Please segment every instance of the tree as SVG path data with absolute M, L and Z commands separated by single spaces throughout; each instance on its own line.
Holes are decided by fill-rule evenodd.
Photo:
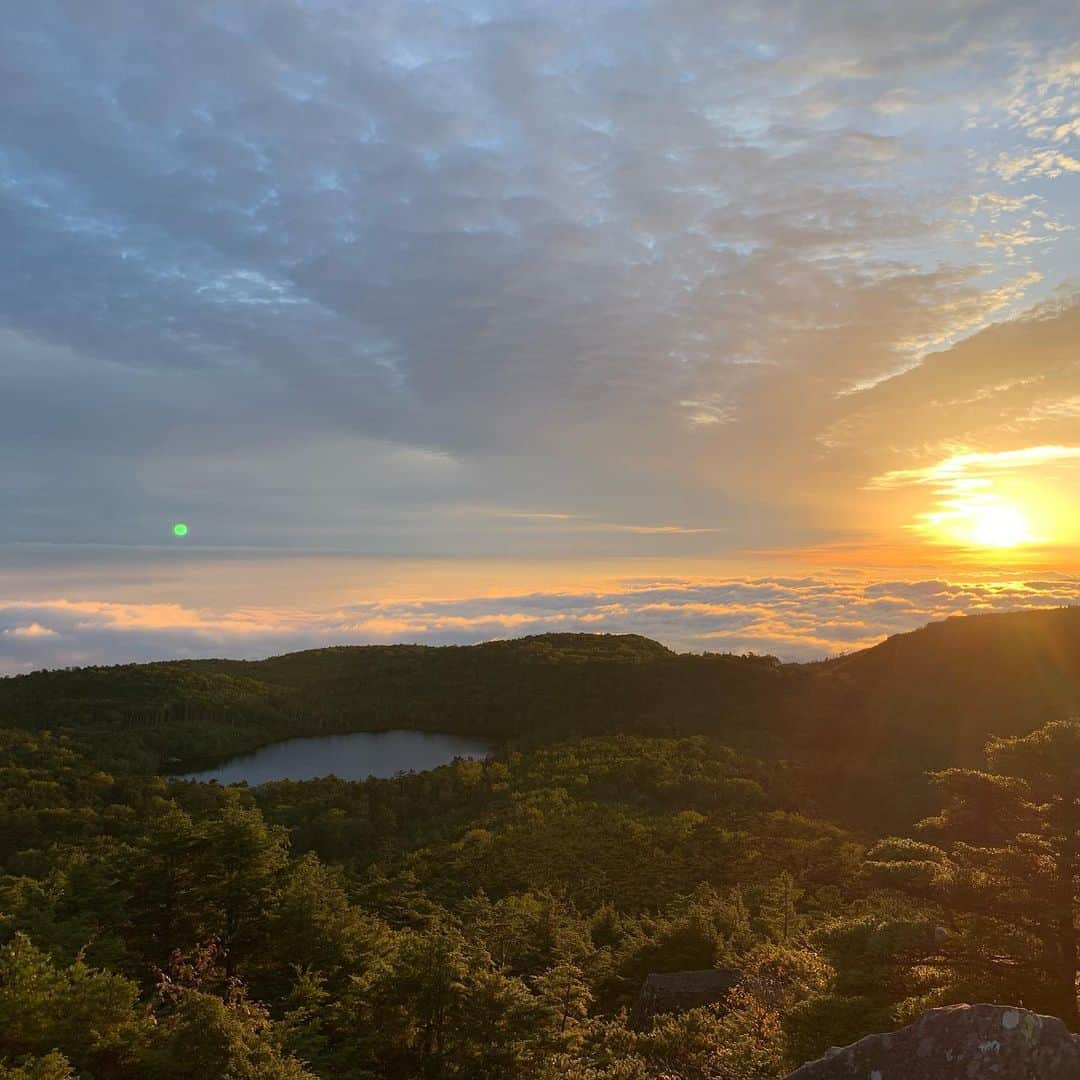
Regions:
M 189 947 L 204 936 L 203 914 L 199 898 L 200 864 L 206 857 L 207 838 L 204 830 L 195 824 L 189 814 L 174 807 L 149 821 L 145 839 L 130 854 L 126 868 L 129 897 L 127 905 L 130 922 L 130 937 L 153 966 L 163 966 L 175 950 Z
M 551 1014 L 554 1027 L 560 1041 L 570 1044 L 578 1041 L 581 1028 L 587 1017 L 592 995 L 579 967 L 572 962 L 563 960 L 535 979 L 543 1004 Z
M 992 740 L 986 745 L 987 770 L 951 769 L 931 775 L 946 798 L 942 813 L 921 823 L 920 829 L 938 839 L 938 845 L 900 840 L 885 841 L 869 852 L 871 867 L 890 883 L 918 897 L 939 903 L 945 923 L 923 947 L 919 961 L 949 969 L 957 981 L 1053 1012 L 1073 1028 L 1077 1028 L 1078 918 L 1078 875 L 1080 871 L 1080 720 L 1053 722 L 1026 736 Z
M 21 934 L 0 950 L 0 1058 L 17 1059 L 44 1055 L 28 1075 L 64 1076 L 53 1052 L 63 1054 L 73 1067 L 100 1078 L 127 1075 L 125 1067 L 146 1029 L 145 1012 L 137 1007 L 137 986 L 121 976 L 92 969 L 80 958 L 68 967 L 59 967 Z
M 366 1068 L 380 1076 L 405 1076 L 437 1080 L 454 1077 L 485 1080 L 525 1074 L 525 1063 L 535 1049 L 552 1041 L 552 1013 L 523 980 L 500 971 L 484 948 L 469 940 L 445 917 L 424 930 L 400 932 L 387 958 L 354 980 L 335 1015 L 335 1025 L 353 1045 L 352 1066 Z
M 259 957 L 259 982 L 252 982 L 261 998 L 267 990 L 288 993 L 296 970 L 316 972 L 336 984 L 345 973 L 354 973 L 362 969 L 386 947 L 391 933 L 385 924 L 350 903 L 341 869 L 324 865 L 314 854 L 308 854 L 289 866 L 283 878 L 272 916 L 268 916 L 270 931 Z
M 778 1015 L 750 997 L 725 1013 L 714 1007 L 698 1008 L 679 1014 L 659 1015 L 648 1032 L 632 1032 L 620 1023 L 592 1021 L 583 1051 L 574 1055 L 558 1055 L 542 1065 L 537 1073 L 538 1080 L 774 1080 L 783 1073 L 783 1039 Z
M 315 1080 L 314 1074 L 305 1069 L 301 1062 L 281 1052 L 275 1044 L 273 1029 L 265 1008 L 250 1001 L 242 994 L 234 994 L 228 1000 L 190 988 L 173 988 L 168 1008 L 159 1020 L 149 1045 L 141 1061 L 142 1074 L 159 1080 L 184 1080 L 208 1077 L 227 1077 L 231 1080 Z
M 287 861 L 288 839 L 284 828 L 268 826 L 259 810 L 230 805 L 207 826 L 205 856 L 200 865 L 199 896 L 205 910 L 209 930 L 223 947 L 226 978 L 231 978 L 264 941 L 269 930 L 269 916 Z
M 0 1063 L 0 1080 L 75 1080 L 76 1076 L 69 1061 L 59 1052 L 52 1052 L 42 1057 L 24 1058 L 17 1067 L 8 1067 Z
M 769 883 L 765 890 L 757 919 L 758 923 L 771 939 L 782 944 L 789 944 L 798 932 L 802 922 L 797 910 L 797 904 L 804 893 L 798 887 L 793 876 L 788 871 L 784 871 Z

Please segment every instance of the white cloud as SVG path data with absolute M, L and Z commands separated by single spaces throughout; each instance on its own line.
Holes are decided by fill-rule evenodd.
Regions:
M 1052 148 L 1041 148 L 1016 154 L 1000 154 L 994 169 L 1005 180 L 1014 180 L 1022 176 L 1031 177 L 1045 177 L 1054 179 L 1067 174 L 1080 172 L 1080 160 L 1068 153 Z
M 10 627 L 0 630 L 0 636 L 15 638 L 33 639 L 45 637 L 53 637 L 58 636 L 56 631 L 50 629 L 37 622 L 33 622 L 29 624 Z

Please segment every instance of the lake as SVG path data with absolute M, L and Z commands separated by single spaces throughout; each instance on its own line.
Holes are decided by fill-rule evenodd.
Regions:
M 252 753 L 236 757 L 214 768 L 177 777 L 206 782 L 215 780 L 222 784 L 245 782 L 252 786 L 275 780 L 308 780 L 331 775 L 348 780 L 362 780 L 372 776 L 384 778 L 409 770 L 422 771 L 450 763 L 455 757 L 483 758 L 494 749 L 494 744 L 478 738 L 404 730 L 297 738 L 268 745 Z

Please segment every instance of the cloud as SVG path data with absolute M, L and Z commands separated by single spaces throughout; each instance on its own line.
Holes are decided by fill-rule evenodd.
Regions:
M 1080 446 L 1037 446 L 995 453 L 972 453 L 958 454 L 934 465 L 921 469 L 895 470 L 873 479 L 867 487 L 885 489 L 916 484 L 956 489 L 984 484 L 994 475 L 1018 469 L 1028 469 L 1061 462 L 1075 463 L 1080 460 Z
M 1054 148 L 1041 148 L 1020 154 L 1003 154 L 999 156 L 995 169 L 1000 176 L 1007 180 L 1014 180 L 1021 176 L 1057 178 L 1063 175 L 1080 172 L 1080 159 Z
M 1076 360 L 1075 342 L 1080 331 L 1080 305 L 1074 300 L 1044 305 L 1022 318 L 997 324 L 949 348 L 929 353 L 919 365 L 850 397 L 825 436 L 831 445 L 864 459 L 868 478 L 900 467 L 895 462 L 920 458 L 919 466 L 932 465 L 958 452 L 1000 453 L 1040 444 L 1069 443 L 1073 433 L 1052 415 L 1055 407 L 1080 393 L 1080 372 Z
M 382 600 L 343 604 L 320 610 L 250 608 L 229 610 L 197 609 L 175 604 L 130 604 L 50 600 L 0 602 L 0 672 L 13 674 L 41 667 L 76 666 L 124 661 L 216 656 L 253 658 L 322 645 L 412 642 L 437 644 L 473 642 L 547 632 L 633 632 L 651 636 L 679 650 L 768 652 L 789 660 L 809 660 L 872 645 L 885 636 L 953 615 L 1080 603 L 1080 578 L 1058 575 L 1050 579 L 976 581 L 839 579 L 821 577 L 740 579 L 705 583 L 690 580 L 630 581 L 615 589 L 467 597 L 448 600 Z
M 1073 2 L 1052 0 L 1022 11 L 1006 0 L 906 3 L 890 13 L 888 34 L 877 10 L 837 2 L 485 3 L 427 5 L 249 0 L 142 7 L 124 0 L 85 4 L 46 0 L 11 11 L 0 46 L 0 227 L 13 257 L 0 264 L 0 494 L 15 511 L 0 519 L 0 540 L 150 544 L 179 515 L 207 542 L 372 550 L 579 552 L 582 530 L 503 528 L 460 511 L 480 503 L 603 524 L 611 553 L 793 542 L 859 528 L 842 495 L 908 453 L 924 432 L 866 434 L 866 461 L 828 439 L 868 402 L 862 393 L 921 365 L 941 369 L 927 354 L 1045 297 L 1069 278 L 1057 227 L 1074 215 L 1056 173 L 1071 169 L 1076 70 L 1059 44 L 1080 26 Z M 1035 404 L 1020 394 L 1013 420 Z
M 58 636 L 56 631 L 50 629 L 36 622 L 25 625 L 7 627 L 0 632 L 3 636 L 13 638 L 24 638 L 29 639 Z

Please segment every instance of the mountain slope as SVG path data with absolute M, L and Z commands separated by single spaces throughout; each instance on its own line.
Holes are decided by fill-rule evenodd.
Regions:
M 0 681 L 0 722 L 27 727 L 65 726 L 83 732 L 106 762 L 154 769 L 178 758 L 185 765 L 200 764 L 289 735 L 404 727 L 483 735 L 527 744 L 598 733 L 707 734 L 756 754 L 795 761 L 812 808 L 854 820 L 872 814 L 916 816 L 928 804 L 925 770 L 976 762 L 988 736 L 1023 733 L 1053 719 L 1080 713 L 1080 607 L 1048 610 L 954 618 L 900 635 L 859 653 L 816 664 L 782 664 L 770 657 L 678 654 L 637 635 L 552 634 L 472 646 L 361 646 L 313 650 L 256 661 L 209 660 L 37 673 Z
M 884 804 L 899 791 L 910 816 L 932 806 L 924 772 L 951 766 L 982 764 L 982 748 L 990 736 L 1024 734 L 1051 720 L 1080 714 L 1080 606 L 1032 611 L 955 617 L 895 636 L 870 649 L 802 669 L 808 679 L 800 700 L 784 719 L 784 746 L 800 760 L 815 762 L 823 809 L 840 816 L 865 815 L 879 810 L 887 820 L 892 808 Z
M 327 648 L 255 661 L 208 660 L 36 673 L 0 681 L 0 722 L 33 728 L 67 726 L 91 738 L 104 764 L 196 766 L 291 735 L 407 727 L 533 742 L 605 732 L 681 733 L 712 732 L 734 741 L 765 731 L 764 716 L 775 708 L 789 680 L 778 663 L 770 658 L 676 655 L 657 643 L 635 635 L 554 635 L 469 646 L 384 646 Z

